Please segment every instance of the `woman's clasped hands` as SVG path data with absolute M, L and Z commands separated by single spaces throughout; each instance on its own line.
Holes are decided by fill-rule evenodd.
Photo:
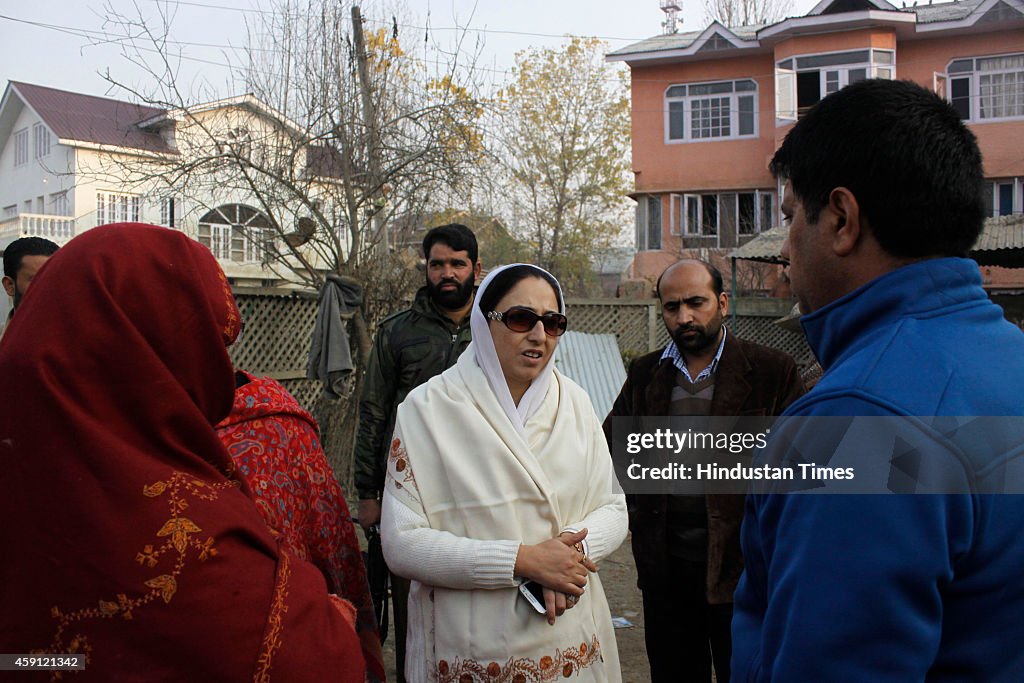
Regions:
M 520 545 L 514 570 L 516 575 L 536 582 L 542 585 L 548 623 L 553 625 L 557 617 L 576 605 L 584 594 L 589 573 L 598 571 L 598 567 L 583 551 L 583 539 L 587 537 L 588 529 L 573 532 L 567 531 L 556 537 L 535 545 Z

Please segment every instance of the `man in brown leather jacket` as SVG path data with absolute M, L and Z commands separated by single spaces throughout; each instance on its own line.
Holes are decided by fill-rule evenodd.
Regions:
M 731 645 L 732 596 L 743 567 L 738 534 L 744 511 L 744 496 L 733 494 L 675 495 L 627 494 L 632 542 L 644 604 L 646 641 L 652 681 L 711 681 L 712 664 L 718 683 L 728 682 Z M 613 417 L 633 416 L 774 416 L 805 392 L 795 362 L 788 354 L 737 338 L 723 326 L 729 303 L 720 272 L 709 263 L 685 259 L 666 268 L 656 286 L 662 309 L 662 318 L 673 339 L 665 348 L 635 359 L 630 366 L 627 379 L 603 426 L 611 446 Z

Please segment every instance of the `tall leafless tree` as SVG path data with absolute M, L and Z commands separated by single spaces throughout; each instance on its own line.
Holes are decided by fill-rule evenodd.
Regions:
M 159 14 L 122 14 L 107 6 L 107 31 L 123 45 L 124 57 L 145 70 L 149 77 L 141 86 L 106 75 L 116 93 L 129 93 L 134 101 L 169 112 L 154 128 L 169 142 L 173 153 L 113 155 L 91 173 L 143 189 L 153 198 L 182 196 L 192 221 L 234 197 L 245 196 L 265 218 L 252 224 L 246 237 L 274 246 L 266 252 L 266 264 L 284 278 L 318 288 L 328 273 L 336 273 L 361 284 L 368 305 L 354 320 L 357 378 L 369 355 L 371 322 L 382 313 L 399 304 L 414 279 L 394 245 L 401 246 L 400 227 L 413 225 L 426 208 L 448 206 L 472 173 L 482 153 L 481 103 L 474 95 L 474 50 L 432 48 L 429 60 L 405 50 L 405 43 L 423 45 L 423 33 L 404 41 L 397 17 L 375 6 L 361 25 L 353 25 L 352 3 L 345 0 L 274 0 L 246 19 L 246 45 L 241 58 L 226 50 L 223 58 L 232 69 L 231 93 L 213 93 L 209 87 L 197 88 L 179 78 L 181 57 L 170 38 L 174 3 L 157 3 Z M 244 92 L 214 117 L 202 102 Z M 365 54 L 359 54 L 355 32 L 362 32 Z M 354 424 L 354 400 L 345 417 Z
M 728 27 L 748 26 L 775 23 L 785 18 L 792 7 L 792 0 L 704 0 L 704 19 L 708 23 L 716 20 Z

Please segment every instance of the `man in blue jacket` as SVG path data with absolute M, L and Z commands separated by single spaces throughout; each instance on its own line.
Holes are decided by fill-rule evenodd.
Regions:
M 850 86 L 820 101 L 789 133 L 771 163 L 772 173 L 785 181 L 782 209 L 790 230 L 782 251 L 802 311 L 805 334 L 826 373 L 814 389 L 785 410 L 795 421 L 789 434 L 774 434 L 764 455 L 769 460 L 851 465 L 849 474 L 889 471 L 876 495 L 837 495 L 811 481 L 809 491 L 748 496 L 741 541 L 747 568 L 734 597 L 733 681 L 1024 681 L 1024 496 L 992 492 L 1022 493 L 1020 469 L 1024 448 L 1019 418 L 977 416 L 1024 416 L 1024 336 L 983 292 L 978 265 L 965 257 L 981 231 L 984 217 L 982 159 L 974 136 L 945 101 L 913 83 L 871 80 Z M 833 416 L 857 416 L 878 426 L 862 442 L 840 437 Z M 922 494 L 920 471 L 939 468 L 947 483 L 940 494 Z M 889 428 L 911 432 L 912 449 L 899 438 L 879 441 Z

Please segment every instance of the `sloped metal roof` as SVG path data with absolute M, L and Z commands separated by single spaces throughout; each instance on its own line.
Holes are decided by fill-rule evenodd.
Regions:
M 981 265 L 992 265 L 1019 268 L 1024 268 L 1024 213 L 986 219 L 985 227 L 970 255 Z
M 688 48 L 705 32 L 706 28 L 699 31 L 692 31 L 673 34 L 661 34 L 640 41 L 608 53 L 608 57 L 621 57 L 634 54 L 660 51 L 681 50 Z M 752 41 L 757 39 L 757 31 L 768 25 L 759 23 L 758 25 L 744 26 L 727 28 L 723 27 L 722 33 L 731 33 L 741 40 Z
M 10 86 L 36 112 L 59 139 L 167 153 L 171 151 L 159 134 L 141 129 L 136 125 L 143 120 L 160 114 L 165 110 L 117 100 L 76 93 L 20 82 L 10 82 Z
M 1008 216 L 993 217 L 986 219 L 983 230 L 969 256 L 982 265 L 995 265 L 1007 267 L 1024 268 L 1024 214 L 1013 214 Z M 780 256 L 781 247 L 788 233 L 787 226 L 777 226 L 761 234 L 746 244 L 734 250 L 729 254 L 730 258 L 776 263 L 782 263 Z
M 915 7 L 907 7 L 904 11 L 913 11 L 917 16 L 917 20 L 920 24 L 947 21 L 955 21 L 967 18 L 984 0 L 962 0 L 958 2 L 950 2 L 932 5 L 921 2 Z
M 776 226 L 762 233 L 758 236 L 730 253 L 728 257 L 744 260 L 750 260 L 774 263 L 781 263 L 780 254 L 782 245 L 788 234 L 788 226 Z
M 563 373 L 580 385 L 590 397 L 599 420 L 603 421 L 609 412 L 626 378 L 624 366 L 615 335 L 611 334 L 593 334 L 569 331 L 561 337 L 554 356 L 555 366 Z
M 981 5 L 988 0 L 962 0 L 932 4 L 927 0 L 918 0 L 914 2 L 902 0 L 891 3 L 875 3 L 879 9 L 916 15 L 916 24 L 928 24 L 942 22 L 966 20 Z M 705 29 L 674 34 L 653 36 L 608 53 L 608 57 L 617 58 L 643 53 L 684 50 L 690 47 L 703 33 Z M 754 25 L 730 27 L 726 30 L 742 40 L 751 41 L 758 41 L 758 32 L 774 24 L 759 24 Z M 820 15 L 822 11 L 812 12 L 802 16 L 808 17 Z M 798 19 L 804 17 L 796 16 L 788 19 Z

